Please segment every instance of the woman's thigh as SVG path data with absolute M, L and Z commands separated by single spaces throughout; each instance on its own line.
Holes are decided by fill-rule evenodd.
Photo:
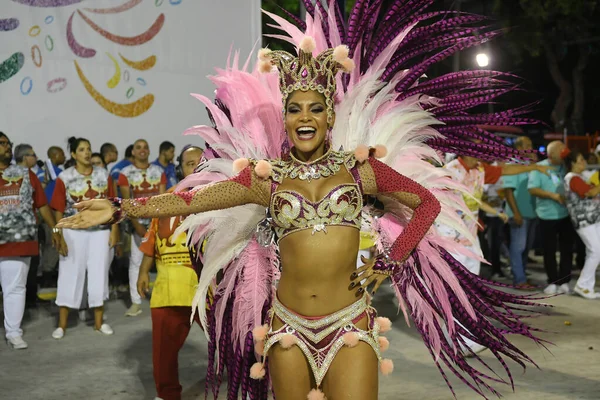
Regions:
M 333 400 L 337 399 L 354 400 L 377 400 L 378 396 L 378 359 L 372 347 L 366 343 L 361 341 L 354 347 L 342 347 L 334 359 L 323 381 L 322 388 L 324 393 L 327 398 Z M 360 329 L 366 329 L 367 320 L 363 319 L 356 324 Z
M 276 400 L 306 400 L 307 396 L 311 389 L 316 386 L 310 366 L 305 356 L 297 345 L 287 349 L 282 348 L 279 344 L 275 344 L 269 351 L 268 356 L 269 373 L 273 387 Z M 278 329 L 283 325 L 278 318 L 274 318 L 273 325 L 273 331 Z

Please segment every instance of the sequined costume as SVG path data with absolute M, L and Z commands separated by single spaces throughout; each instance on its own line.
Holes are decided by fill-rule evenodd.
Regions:
M 485 129 L 490 125 L 522 125 L 534 122 L 522 116 L 527 107 L 479 115 L 472 110 L 513 89 L 512 75 L 491 71 L 463 71 L 428 79 L 425 74 L 431 66 L 462 49 L 478 45 L 499 33 L 481 25 L 483 17 L 455 12 L 427 11 L 433 0 L 382 2 L 378 0 L 357 1 L 346 23 L 334 1 L 326 11 L 320 2 L 305 0 L 306 22 L 288 14 L 293 23 L 269 12 L 283 38 L 298 48 L 298 56 L 266 49 L 259 51 L 259 63 L 251 70 L 249 60 L 240 67 L 238 54 L 211 78 L 216 87 L 215 100 L 193 94 L 207 109 L 213 126 L 194 126 L 185 133 L 199 135 L 210 145 L 212 154 L 180 187 L 195 187 L 189 192 L 123 201 L 123 211 L 133 217 L 156 217 L 191 214 L 178 229 L 188 231 L 189 245 L 197 246 L 206 239 L 206 250 L 194 304 L 209 340 L 206 388 L 216 399 L 226 369 L 228 374 L 227 398 L 267 399 L 270 387 L 267 371 L 249 376 L 261 367 L 264 350 L 255 344 L 266 338 L 265 344 L 284 338 L 269 325 L 272 314 L 299 333 L 285 340 L 307 348 L 304 354 L 315 362 L 315 376 L 325 373 L 322 360 L 330 355 L 325 346 L 350 345 L 330 315 L 314 323 L 277 303 L 276 284 L 286 267 L 279 264 L 278 242 L 308 229 L 316 237 L 326 238 L 328 226 L 359 230 L 363 195 L 374 195 L 385 207 L 385 214 L 371 222 L 378 252 L 378 271 L 389 275 L 400 307 L 421 335 L 445 380 L 447 369 L 480 395 L 497 392 L 487 382 L 505 382 L 482 372 L 466 361 L 465 337 L 489 348 L 512 380 L 505 358 L 523 365 L 533 361 L 505 338 L 511 334 L 519 334 L 541 343 L 517 311 L 537 303 L 532 295 L 513 295 L 467 271 L 450 253 L 468 253 L 464 246 L 440 235 L 432 225 L 435 220 L 451 227 L 468 239 L 473 236 L 456 211 L 469 212 L 461 193 L 467 192 L 441 166 L 440 152 L 450 152 L 485 159 L 520 159 L 522 155 Z M 315 90 L 325 97 L 329 121 L 336 121 L 328 137 L 330 151 L 321 159 L 307 165 L 292 158 L 283 128 L 282 102 L 295 90 Z M 322 199 L 308 199 L 303 194 L 280 187 L 284 179 L 310 180 L 346 173 L 349 179 L 330 189 Z M 368 332 L 360 332 L 348 322 L 349 332 L 375 342 L 378 332 L 374 323 Z M 203 307 L 209 288 L 216 294 L 208 312 Z M 329 329 L 333 336 L 322 344 L 314 334 Z M 253 334 L 253 330 L 267 324 L 264 339 Z M 341 311 L 345 318 L 355 321 L 355 312 Z M 363 302 L 350 306 L 362 310 Z M 367 306 L 365 314 L 374 316 Z
M 273 306 L 269 313 L 269 326 L 272 326 L 272 319 L 277 316 L 284 324 L 277 330 L 270 329 L 264 340 L 263 354 L 267 354 L 271 347 L 277 343 L 283 346 L 297 345 L 306 357 L 310 366 L 318 388 L 319 387 L 338 351 L 344 346 L 354 346 L 359 340 L 367 343 L 374 351 L 379 361 L 382 359 L 379 341 L 379 334 L 381 329 L 377 321 L 375 308 L 368 306 L 366 296 L 347 307 L 325 317 L 309 318 L 298 315 L 284 306 L 275 298 L 273 302 Z M 367 330 L 363 330 L 357 327 L 356 323 L 363 318 L 367 318 Z

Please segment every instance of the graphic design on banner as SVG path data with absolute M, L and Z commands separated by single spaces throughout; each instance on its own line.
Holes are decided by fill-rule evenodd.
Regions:
M 0 64 L 0 84 L 19 73 L 26 61 L 24 54 L 30 53 L 31 61 L 36 68 L 44 68 L 44 54 L 64 44 L 63 39 L 75 57 L 73 64 L 83 87 L 96 103 L 105 110 L 114 115 L 126 118 L 132 118 L 144 114 L 152 107 L 155 98 L 153 93 L 141 94 L 135 99 L 135 89 L 130 86 L 122 89 L 121 99 L 133 100 L 124 104 L 112 95 L 102 94 L 99 84 L 93 84 L 75 58 L 90 59 L 98 56 L 97 49 L 85 45 L 75 36 L 73 24 L 79 18 L 89 30 L 118 45 L 130 47 L 137 47 L 152 41 L 161 31 L 166 21 L 164 13 L 158 14 L 151 25 L 136 35 L 126 36 L 105 29 L 101 25 L 108 23 L 113 16 L 130 10 L 142 3 L 142 0 L 127 0 L 122 5 L 106 8 L 94 8 L 88 7 L 72 11 L 65 26 L 66 35 L 60 39 L 54 38 L 48 33 L 44 31 L 44 27 L 54 23 L 55 15 L 48 15 L 41 21 L 36 21 L 27 29 L 27 35 L 39 41 L 30 47 L 28 52 L 16 52 Z M 105 53 L 113 63 L 113 74 L 105 80 L 107 88 L 112 89 L 118 88 L 121 81 L 129 81 L 130 72 L 122 69 L 119 59 L 107 51 Z M 86 0 L 12 0 L 26 6 L 42 8 L 64 7 L 81 3 Z M 140 60 L 129 59 L 119 52 L 119 56 L 123 64 L 138 71 L 149 71 L 156 65 L 157 57 L 152 54 Z M 48 93 L 59 93 L 67 88 L 67 77 L 59 76 L 51 79 L 45 85 Z M 20 91 L 22 95 L 34 95 L 37 85 L 31 76 L 21 78 Z M 14 31 L 20 26 L 19 20 L 15 18 L 0 19 L 0 32 Z M 146 77 L 133 77 L 140 86 L 150 90 L 152 86 Z M 96 14 L 100 20 L 96 21 L 89 17 L 86 12 Z M 69 85 L 70 90 L 77 90 L 77 86 Z M 173 1 L 173 5 L 180 4 Z

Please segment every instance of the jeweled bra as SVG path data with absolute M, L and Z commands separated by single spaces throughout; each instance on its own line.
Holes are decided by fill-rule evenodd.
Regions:
M 302 163 L 294 159 L 289 161 L 279 160 L 272 161 L 273 170 L 272 177 L 274 183 L 269 210 L 278 240 L 296 231 L 312 228 L 313 235 L 317 232 L 327 233 L 327 226 L 349 226 L 360 230 L 361 224 L 361 211 L 363 207 L 362 191 L 356 167 L 356 160 L 351 153 L 329 151 L 321 158 L 311 163 Z M 316 179 L 333 175 L 340 170 L 343 165 L 354 178 L 355 183 L 346 183 L 338 185 L 330 190 L 326 195 L 316 202 L 309 201 L 300 193 L 294 190 L 275 190 L 277 185 L 287 177 L 305 180 Z

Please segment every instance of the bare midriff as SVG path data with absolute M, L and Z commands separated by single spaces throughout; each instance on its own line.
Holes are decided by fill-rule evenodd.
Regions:
M 278 286 L 277 295 L 283 305 L 296 313 L 306 316 L 324 316 L 337 311 L 357 301 L 356 290 L 349 290 L 350 276 L 355 270 L 360 238 L 358 229 L 345 226 L 326 226 L 327 232 L 316 232 L 312 234 L 312 229 L 306 229 L 295 232 L 285 237 L 279 242 L 282 271 Z

